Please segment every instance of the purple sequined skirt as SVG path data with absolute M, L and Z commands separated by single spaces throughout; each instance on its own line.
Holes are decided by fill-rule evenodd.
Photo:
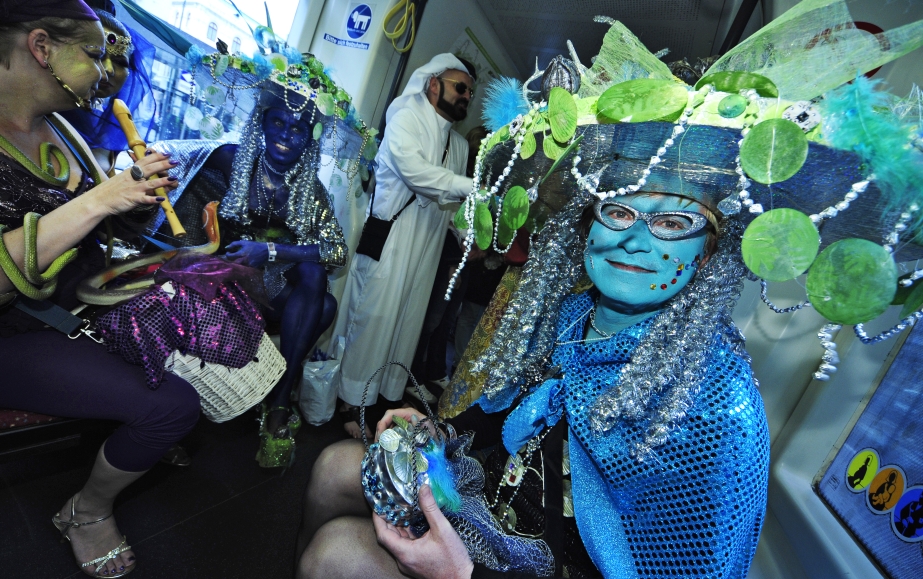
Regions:
M 211 284 L 213 299 L 207 299 L 206 295 L 176 281 L 171 282 L 176 293 L 172 297 L 159 286 L 118 306 L 97 320 L 97 328 L 111 353 L 118 353 L 131 363 L 144 366 L 149 387 L 156 390 L 163 377 L 166 359 L 175 351 L 201 358 L 203 362 L 215 363 L 235 368 L 243 367 L 254 359 L 263 334 L 265 323 L 258 307 L 236 280 L 227 279 L 219 283 Z

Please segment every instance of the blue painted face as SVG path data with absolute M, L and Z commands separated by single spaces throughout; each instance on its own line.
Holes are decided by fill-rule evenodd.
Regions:
M 591 280 L 602 294 L 600 305 L 624 314 L 634 314 L 656 310 L 688 284 L 705 256 L 706 233 L 704 229 L 685 239 L 667 241 L 655 237 L 641 218 L 624 231 L 615 231 L 594 220 L 588 236 L 585 258 L 585 266 Z M 701 212 L 704 208 L 699 204 L 674 195 L 649 194 L 620 197 L 616 200 L 642 212 L 691 211 Z
M 288 110 L 280 108 L 270 108 L 265 112 L 262 125 L 265 137 L 266 147 L 266 156 L 276 170 L 285 170 L 290 168 L 296 163 L 306 147 L 310 145 L 313 139 L 313 128 L 309 124 L 310 114 L 302 115 L 300 120 Z

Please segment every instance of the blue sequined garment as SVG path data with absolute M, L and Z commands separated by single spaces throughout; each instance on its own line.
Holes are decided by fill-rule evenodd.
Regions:
M 562 378 L 548 380 L 527 396 L 507 420 L 504 429 L 504 443 L 513 449 L 566 412 L 570 431 L 570 452 L 575 513 L 582 538 L 596 566 L 607 578 L 670 577 L 745 578 L 756 549 L 765 511 L 769 460 L 769 434 L 763 405 L 748 364 L 721 343 L 712 353 L 706 380 L 701 386 L 685 419 L 673 430 L 667 443 L 658 447 L 641 463 L 628 452 L 645 435 L 646 420 L 635 422 L 623 420 L 601 436 L 591 430 L 589 412 L 597 397 L 617 382 L 620 373 L 653 318 L 626 329 L 611 338 L 588 343 L 583 342 L 586 320 L 594 302 L 592 294 L 584 293 L 566 299 L 558 321 L 559 334 L 551 362 L 562 367 Z

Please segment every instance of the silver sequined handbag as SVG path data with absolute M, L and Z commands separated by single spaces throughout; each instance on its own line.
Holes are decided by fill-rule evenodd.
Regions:
M 424 401 L 427 417 L 413 425 L 399 417 L 394 416 L 394 426 L 384 431 L 377 442 L 370 444 L 366 437 L 365 408 L 365 399 L 369 386 L 379 372 L 391 365 L 398 365 L 408 373 L 412 382 L 419 393 L 422 389 L 406 366 L 398 362 L 389 362 L 377 370 L 366 384 L 360 414 L 360 428 L 366 448 L 366 452 L 361 465 L 361 479 L 365 497 L 374 511 L 395 526 L 406 526 L 423 517 L 418 502 L 418 492 L 421 485 L 430 483 L 428 461 L 422 449 L 431 448 L 434 441 L 443 449 L 448 442 L 456 440 L 457 436 L 454 428 L 436 418 L 429 405 Z

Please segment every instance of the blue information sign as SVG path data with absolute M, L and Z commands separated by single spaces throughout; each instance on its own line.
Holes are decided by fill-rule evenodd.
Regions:
M 372 10 L 367 4 L 360 4 L 354 8 L 347 19 L 346 28 L 347 35 L 353 39 L 358 39 L 365 35 L 370 28 L 372 17 Z

